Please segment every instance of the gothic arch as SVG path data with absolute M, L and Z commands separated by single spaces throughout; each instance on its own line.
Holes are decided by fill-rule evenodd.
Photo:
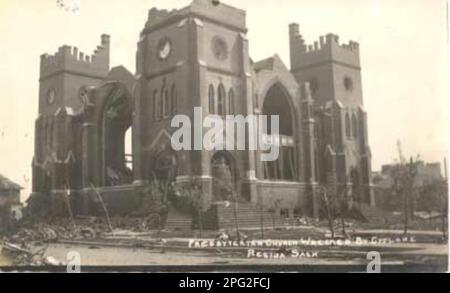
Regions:
M 347 139 L 351 138 L 352 130 L 351 131 L 351 126 L 350 117 L 348 113 L 346 113 L 345 116 L 345 129 L 346 137 Z
M 233 192 L 236 196 L 238 193 L 238 186 L 237 184 L 239 176 L 236 162 L 232 154 L 226 151 L 217 151 L 211 158 L 211 172 L 214 201 L 232 200 Z
M 178 102 L 177 89 L 175 84 L 173 84 L 171 88 L 171 112 L 172 116 L 176 115 L 178 110 L 177 108 L 178 104 Z
M 289 98 L 289 103 L 293 110 L 297 109 L 297 107 L 294 101 L 295 96 L 296 97 L 297 92 L 296 88 L 294 91 L 293 87 L 288 80 L 277 75 L 276 75 L 272 77 L 260 87 L 259 94 L 260 100 L 261 98 L 259 105 L 263 105 L 264 103 L 265 98 L 267 95 L 268 91 L 276 85 L 280 87 L 285 93 Z M 295 85 L 298 86 L 298 85 L 295 81 Z
M 99 99 L 97 110 L 98 149 L 100 184 L 104 186 L 119 185 L 132 182 L 132 172 L 127 167 L 125 156 L 125 138 L 127 130 L 132 126 L 133 99 L 126 86 L 118 82 L 111 82 L 104 85 L 104 89 L 109 90 Z
M 353 138 L 357 139 L 358 137 L 358 123 L 357 118 L 354 112 L 352 115 L 352 130 Z
M 361 186 L 361 177 L 358 168 L 354 167 L 352 167 L 350 171 L 349 178 L 350 176 L 350 181 L 352 185 L 351 195 L 353 200 L 358 202 L 361 197 L 361 191 L 362 193 Z
M 171 149 L 166 149 L 156 154 L 154 158 L 153 163 L 150 167 L 151 168 L 150 177 L 158 179 L 160 181 L 166 181 L 173 182 L 176 178 L 178 166 L 177 163 L 178 161 L 176 152 Z
M 160 101 L 158 93 L 158 90 L 154 89 L 152 94 L 153 104 L 153 115 L 154 121 L 158 121 L 160 118 L 160 111 L 159 113 L 160 107 Z
M 215 90 L 213 84 L 209 85 L 208 94 L 208 100 L 209 114 L 215 114 Z
M 220 115 L 226 115 L 226 91 L 224 86 L 221 82 L 219 86 L 218 85 L 217 96 L 217 114 Z
M 282 85 L 277 83 L 272 86 L 265 94 L 263 104 L 262 111 L 264 115 L 279 115 L 280 128 L 279 130 L 282 135 L 294 136 L 295 118 L 295 113 L 292 109 L 292 104 L 291 99 L 287 92 Z
M 229 92 L 228 93 L 228 109 L 227 113 L 231 115 L 235 114 L 235 97 L 234 93 L 233 88 L 230 88 Z
M 161 111 L 160 109 L 162 119 L 164 119 L 168 118 L 171 114 L 171 98 L 168 85 L 167 85 L 164 80 L 162 87 L 161 86 L 160 101 L 161 105 L 160 103 Z
M 298 150 L 299 146 L 296 142 L 298 141 L 297 134 L 296 112 L 294 109 L 292 99 L 285 87 L 280 83 L 275 83 L 266 91 L 263 99 L 262 114 L 268 116 L 268 126 L 270 126 L 270 115 L 279 115 L 279 133 L 281 136 L 279 158 L 275 161 L 263 163 L 265 178 L 273 180 L 284 180 L 291 181 L 298 180 L 299 169 Z M 267 135 L 272 135 L 268 127 Z

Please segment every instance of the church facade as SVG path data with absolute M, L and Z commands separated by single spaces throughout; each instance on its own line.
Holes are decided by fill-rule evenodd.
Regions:
M 110 37 L 104 34 L 94 55 L 85 55 L 76 48 L 63 45 L 55 55 L 41 55 L 39 115 L 36 121 L 35 152 L 33 162 L 33 193 L 47 197 L 53 210 L 63 209 L 67 205 L 59 199 L 70 193 L 72 209 L 81 214 L 92 214 L 99 201 L 103 201 L 112 213 L 127 213 L 140 206 L 141 193 L 156 179 L 167 182 L 176 189 L 196 183 L 202 191 L 205 211 L 218 202 L 229 200 L 231 193 L 240 202 L 287 211 L 289 215 L 298 214 L 318 216 L 321 203 L 321 187 L 332 184 L 357 203 L 374 205 L 371 187 L 371 159 L 367 128 L 367 114 L 363 107 L 359 46 L 355 41 L 340 45 L 338 36 L 329 33 L 310 46 L 306 44 L 296 23 L 289 26 L 290 58 L 290 68 L 276 55 L 254 63 L 250 56 L 245 11 L 215 1 L 194 0 L 188 7 L 171 11 L 151 9 L 137 45 L 136 71 L 133 75 L 121 66 L 109 69 Z M 227 115 L 279 115 L 280 124 L 279 135 L 265 134 L 266 139 L 280 148 L 278 160 L 262 162 L 260 150 L 173 150 L 170 139 L 176 128 L 171 127 L 172 118 L 180 113 L 194 119 L 194 107 L 201 108 L 204 114 Z M 125 139 L 131 128 L 132 132 L 132 152 L 127 155 Z

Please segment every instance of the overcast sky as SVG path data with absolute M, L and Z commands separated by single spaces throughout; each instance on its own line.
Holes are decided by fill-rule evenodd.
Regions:
M 448 145 L 447 44 L 446 4 L 443 0 L 243 0 L 228 0 L 223 2 L 246 10 L 250 52 L 253 60 L 259 60 L 278 53 L 288 66 L 289 62 L 288 24 L 297 21 L 307 42 L 312 43 L 322 35 L 332 32 L 340 36 L 341 43 L 351 39 L 360 43 L 365 108 L 368 112 L 369 136 L 373 159 L 373 169 L 378 170 L 382 164 L 391 162 L 397 157 L 396 140 L 402 141 L 404 155 L 420 155 L 425 161 L 440 161 L 447 155 Z M 110 34 L 112 39 L 111 66 L 123 65 L 134 73 L 136 44 L 147 17 L 147 11 L 154 6 L 168 9 L 185 7 L 191 1 L 185 0 L 82 0 L 79 13 L 74 15 L 58 7 L 55 0 L 0 0 L 0 173 L 10 178 L 25 187 L 21 198 L 26 198 L 30 192 L 31 178 L 31 163 L 33 154 L 34 122 L 37 115 L 39 66 L 39 56 L 43 53 L 53 53 L 63 44 L 78 46 L 80 50 L 89 53 L 97 46 L 102 33 Z

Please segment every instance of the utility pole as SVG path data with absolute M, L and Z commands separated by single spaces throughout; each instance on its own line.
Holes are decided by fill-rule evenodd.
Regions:
M 405 163 L 406 159 L 404 158 L 400 141 L 398 141 L 397 144 L 397 148 L 399 156 L 399 171 L 398 178 L 400 186 L 399 189 L 400 192 L 403 193 L 403 198 L 404 220 L 404 234 L 407 234 L 408 226 L 408 193 L 410 189 L 404 190 L 406 189 L 404 185 L 405 181 L 408 185 L 409 181 L 409 178 L 402 178 L 405 176 L 409 177 L 411 169 L 410 171 L 411 165 L 405 173 L 404 171 Z
M 407 234 L 409 215 L 410 211 L 412 213 L 411 201 L 410 199 L 413 188 L 415 174 L 414 173 L 414 162 L 412 157 L 411 156 L 408 166 L 406 182 L 407 183 L 405 195 L 405 210 L 404 208 L 405 216 L 405 221 L 404 234 Z

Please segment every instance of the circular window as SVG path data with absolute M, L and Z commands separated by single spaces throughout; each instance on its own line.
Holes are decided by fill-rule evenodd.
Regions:
M 166 38 L 161 39 L 158 44 L 157 51 L 158 58 L 161 60 L 163 60 L 167 59 L 170 55 L 172 50 L 172 46 L 171 42 L 169 38 L 165 37 Z
M 353 89 L 353 81 L 350 77 L 346 76 L 344 79 L 344 86 L 347 91 L 352 91 Z
M 223 60 L 227 59 L 228 55 L 228 50 L 226 42 L 221 38 L 219 37 L 214 37 L 212 41 L 212 50 L 215 57 L 219 60 Z
M 56 98 L 56 90 L 53 88 L 49 90 L 47 94 L 47 103 L 49 104 L 53 104 L 55 102 Z

